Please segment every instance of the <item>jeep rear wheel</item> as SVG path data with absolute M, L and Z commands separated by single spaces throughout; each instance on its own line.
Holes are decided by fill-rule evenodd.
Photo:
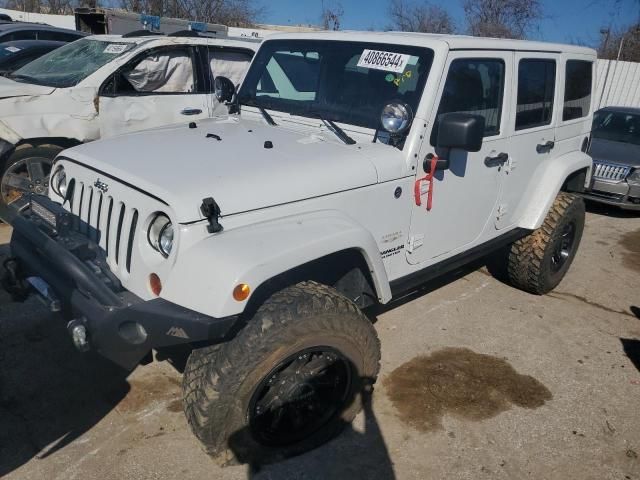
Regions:
M 330 439 L 352 420 L 361 408 L 361 393 L 375 381 L 379 369 L 380 347 L 376 333 L 370 322 L 352 302 L 329 287 L 312 282 L 303 282 L 274 294 L 262 305 L 240 333 L 228 343 L 194 350 L 187 361 L 183 382 L 184 406 L 189 425 L 209 454 L 221 462 L 266 463 L 310 450 Z
M 28 194 L 32 193 L 44 195 L 48 195 L 49 183 L 49 178 L 54 157 L 64 148 L 51 144 L 44 144 L 40 145 L 21 145 L 7 158 L 2 166 L 0 184 L 0 204 L 12 206 L 18 210 L 25 209 Z
M 539 295 L 547 293 L 557 286 L 565 275 L 574 258 L 580 243 L 583 231 L 585 219 L 585 207 L 582 198 L 565 192 L 560 192 L 556 198 L 542 226 L 527 236 L 513 243 L 510 248 L 508 255 L 508 279 L 511 284 L 523 290 Z

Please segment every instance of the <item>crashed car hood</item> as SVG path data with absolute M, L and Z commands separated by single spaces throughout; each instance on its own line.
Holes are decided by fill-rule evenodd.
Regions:
M 593 137 L 589 154 L 594 160 L 632 166 L 636 167 L 640 166 L 640 145 L 613 141 Z
M 56 88 L 33 84 L 17 82 L 5 77 L 0 77 L 0 99 L 5 98 L 28 96 L 47 95 L 53 92 Z
M 283 126 L 267 126 L 262 122 L 233 118 L 199 122 L 197 129 L 184 126 L 160 129 L 116 137 L 75 147 L 65 152 L 65 156 L 137 187 L 166 201 L 174 211 L 181 223 L 202 219 L 199 208 L 204 198 L 213 197 L 220 207 L 223 216 L 264 208 L 370 185 L 377 182 L 377 170 L 359 145 L 347 145 L 320 134 L 320 129 L 309 128 L 304 131 L 296 131 Z

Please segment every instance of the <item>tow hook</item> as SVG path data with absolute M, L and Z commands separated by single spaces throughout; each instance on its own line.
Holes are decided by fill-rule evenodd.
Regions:
M 8 258 L 3 263 L 4 271 L 0 280 L 3 287 L 11 296 L 13 300 L 21 302 L 27 299 L 30 293 L 30 286 L 25 280 L 21 278 L 20 271 L 20 265 L 16 258 Z
M 70 321 L 67 325 L 67 329 L 72 339 L 74 346 L 81 352 L 85 352 L 90 350 L 90 346 L 87 329 L 84 323 L 84 319 L 77 319 Z

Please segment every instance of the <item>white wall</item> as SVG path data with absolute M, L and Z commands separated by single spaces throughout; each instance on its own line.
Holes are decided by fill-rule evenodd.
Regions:
M 598 60 L 597 67 L 596 106 L 600 108 L 607 106 L 617 106 L 640 107 L 640 63 L 606 60 Z
M 19 11 L 0 8 L 0 12 L 9 15 L 14 21 L 17 20 L 28 22 L 41 23 L 45 23 L 53 26 L 75 30 L 75 19 L 73 15 L 56 15 L 21 12 Z

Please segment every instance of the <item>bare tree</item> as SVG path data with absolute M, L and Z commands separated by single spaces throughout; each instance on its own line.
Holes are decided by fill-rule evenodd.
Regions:
M 617 59 L 627 61 L 640 62 L 640 22 L 627 28 L 619 29 L 605 28 L 601 30 L 601 39 L 598 48 L 598 57 L 605 59 Z
M 322 27 L 326 30 L 331 30 L 335 31 L 340 30 L 341 23 L 341 19 L 344 14 L 344 10 L 341 4 L 339 3 L 332 6 L 326 6 L 323 0 L 322 5 L 322 10 L 321 17 Z
M 250 26 L 254 24 L 261 13 L 261 9 L 255 5 L 255 0 L 121 0 L 121 7 L 128 11 L 153 15 L 174 17 L 210 23 L 217 23 L 232 26 Z
M 470 34 L 477 36 L 524 39 L 544 16 L 541 0 L 464 0 L 463 7 L 467 21 Z
M 389 14 L 392 22 L 390 29 L 394 30 L 405 31 L 430 33 L 447 34 L 455 33 L 455 23 L 452 17 L 447 10 L 440 6 L 431 4 L 426 2 L 420 3 L 415 3 L 409 0 L 392 0 L 389 9 Z

